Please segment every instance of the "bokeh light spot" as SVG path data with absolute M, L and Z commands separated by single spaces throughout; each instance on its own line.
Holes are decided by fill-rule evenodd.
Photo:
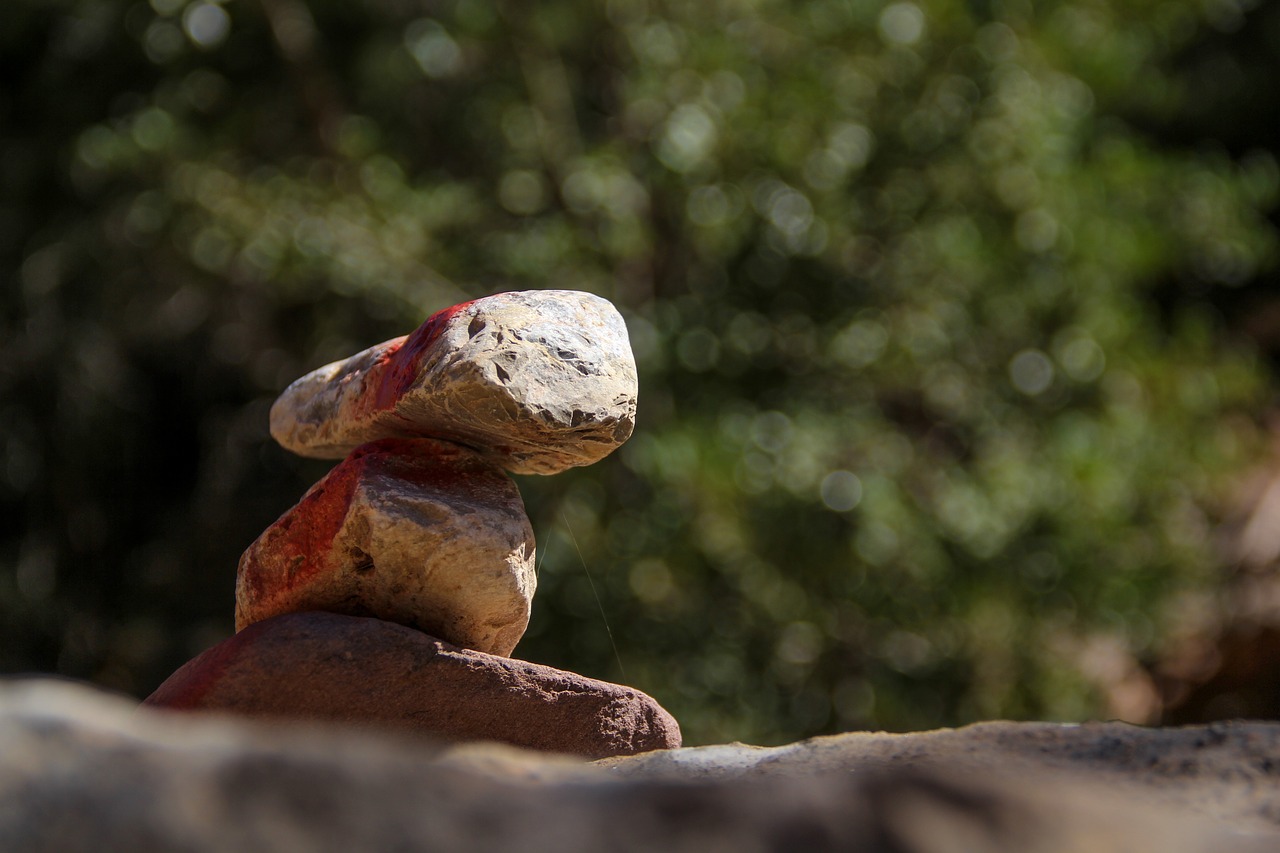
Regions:
M 716 125 L 703 109 L 696 105 L 686 104 L 676 109 L 668 119 L 657 147 L 657 156 L 668 168 L 681 173 L 690 171 L 700 164 L 710 153 L 716 141 Z
M 188 7 L 183 15 L 183 28 L 191 41 L 201 48 L 209 49 L 220 45 L 227 37 L 230 31 L 231 19 L 226 10 L 214 3 L 195 3 Z
M 676 354 L 681 364 L 690 371 L 697 373 L 704 372 L 715 367 L 719 359 L 720 351 L 719 341 L 711 331 L 702 327 L 697 327 L 682 334 L 677 343 Z
M 780 661 L 786 664 L 805 666 L 813 663 L 821 653 L 823 645 L 823 637 L 821 631 L 812 623 L 805 621 L 798 621 L 787 625 L 780 635 L 775 654 Z
M 1057 359 L 1069 377 L 1080 382 L 1090 382 L 1098 378 L 1105 368 L 1106 360 L 1104 350 L 1090 337 L 1079 336 L 1063 343 L 1057 350 Z
M 862 485 L 860 479 L 852 472 L 845 470 L 836 470 L 827 474 L 822 481 L 820 488 L 821 499 L 828 508 L 837 512 L 847 512 L 855 508 L 860 502 L 862 498 Z
M 1055 371 L 1052 362 L 1043 352 L 1037 349 L 1027 349 L 1016 354 L 1009 363 L 1009 376 L 1015 388 L 1024 394 L 1031 396 L 1039 395 L 1048 389 L 1052 383 Z
M 458 44 L 437 21 L 425 17 L 410 24 L 406 29 L 404 39 L 406 47 L 424 73 L 431 78 L 447 77 L 457 73 L 462 68 L 463 56 L 462 51 Z
M 512 213 L 519 215 L 530 215 L 538 212 L 544 208 L 548 200 L 548 187 L 540 174 L 530 170 L 513 170 L 503 175 L 499 188 L 499 200 L 503 207 Z
M 923 12 L 915 3 L 899 2 L 888 5 L 882 12 L 879 18 L 879 30 L 883 38 L 890 43 L 905 45 L 915 44 L 923 37 L 925 26 L 925 17 Z

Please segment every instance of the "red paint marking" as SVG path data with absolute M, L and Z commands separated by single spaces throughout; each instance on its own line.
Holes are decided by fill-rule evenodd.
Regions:
M 370 379 L 373 383 L 372 395 L 364 407 L 367 411 L 382 411 L 392 409 L 405 392 L 409 390 L 418 377 L 425 354 L 439 339 L 450 321 L 472 303 L 466 302 L 436 312 L 411 334 L 384 354 L 370 371 Z M 366 384 L 366 395 L 370 393 Z
M 365 465 L 361 461 L 364 454 L 357 450 L 333 469 L 265 532 L 258 547 L 246 555 L 241 571 L 243 581 L 249 585 L 252 599 L 261 601 L 268 592 L 276 594 L 303 584 L 320 571 L 333 546 L 333 540 L 341 529 L 348 513 L 357 482 Z
M 359 378 L 360 388 L 354 399 L 350 404 L 350 418 L 365 419 L 376 413 L 379 394 L 383 384 L 383 379 L 387 371 L 393 369 L 393 362 L 408 340 L 408 335 L 377 346 L 379 350 L 375 359 Z M 352 381 L 355 377 L 348 373 L 338 381 L 344 383 Z
M 404 336 L 387 342 L 374 365 L 375 368 L 380 368 L 384 365 L 401 350 L 408 339 L 408 336 Z
M 458 445 L 433 439 L 387 438 L 361 445 L 310 490 L 265 532 L 258 545 L 247 554 L 240 569 L 241 582 L 248 586 L 251 600 L 261 602 L 270 600 L 312 583 L 317 574 L 335 569 L 334 540 L 344 526 L 356 492 L 362 482 L 376 476 L 399 480 L 418 489 L 488 506 L 513 487 L 507 476 L 472 452 Z M 339 555 L 337 566 L 345 560 Z

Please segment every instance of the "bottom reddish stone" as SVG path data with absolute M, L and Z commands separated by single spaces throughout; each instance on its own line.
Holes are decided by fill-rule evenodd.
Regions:
M 459 648 L 407 627 L 376 619 L 315 612 L 287 614 L 253 624 L 188 662 L 163 683 L 143 704 L 169 709 L 223 711 L 255 717 L 337 721 L 410 730 L 454 741 L 490 740 L 538 750 L 566 753 L 596 759 L 681 746 L 678 722 L 648 695 L 634 689 L 535 664 Z

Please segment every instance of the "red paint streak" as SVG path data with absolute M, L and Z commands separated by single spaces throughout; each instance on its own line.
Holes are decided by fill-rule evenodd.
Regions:
M 348 556 L 334 553 L 334 541 L 343 528 L 358 489 L 372 478 L 396 480 L 422 491 L 490 507 L 519 495 L 512 482 L 503 473 L 470 450 L 448 442 L 431 439 L 386 438 L 360 446 L 308 491 L 295 506 L 280 517 L 245 554 L 240 567 L 241 583 L 248 585 L 250 601 L 266 602 L 286 597 L 295 589 L 308 586 L 324 573 L 343 571 Z
M 408 340 L 408 336 L 404 336 L 374 347 L 378 350 L 375 360 L 367 367 L 359 378 L 359 388 L 350 404 L 349 417 L 359 420 L 364 420 L 377 413 L 378 396 L 383 384 L 383 377 L 394 368 L 394 361 Z M 339 381 L 344 383 L 353 380 L 353 376 L 347 373 Z
M 424 356 L 439 339 L 451 320 L 473 303 L 464 302 L 435 313 L 404 340 L 389 348 L 369 372 L 369 378 L 366 382 L 364 393 L 368 398 L 362 408 L 371 412 L 393 409 L 398 400 L 410 389 L 418 377 Z
M 240 569 L 242 581 L 250 586 L 251 600 L 260 601 L 301 585 L 323 570 L 333 547 L 333 541 L 343 526 L 359 479 L 365 466 L 361 461 L 362 455 L 358 449 L 310 489 L 299 502 L 272 525 L 245 555 Z

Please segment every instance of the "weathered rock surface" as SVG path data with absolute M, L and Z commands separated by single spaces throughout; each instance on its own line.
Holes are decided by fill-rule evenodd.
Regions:
M 536 582 L 534 536 L 518 490 L 507 475 L 470 450 L 448 442 L 425 439 L 386 439 L 360 447 L 315 485 L 245 551 L 239 565 L 236 589 L 236 628 L 284 613 L 317 610 L 371 616 L 415 627 L 460 646 L 500 655 L 510 654 L 526 629 Z
M 869 773 L 909 769 L 928 775 L 946 773 L 974 779 L 1036 780 L 1049 777 L 1125 803 L 1126 807 L 1167 808 L 1192 814 L 1229 817 L 1241 829 L 1280 831 L 1280 724 L 1232 722 L 1181 728 L 1152 728 L 1114 722 L 1073 724 L 987 722 L 961 728 L 902 734 L 868 732 L 819 737 L 785 746 L 768 748 L 737 744 L 684 749 L 599 762 L 618 775 L 649 779 L 683 780 L 740 777 L 791 777 L 797 774 L 837 772 L 853 767 Z
M 768 750 L 734 745 L 685 749 L 589 764 L 492 746 L 441 747 L 415 739 L 372 735 L 337 726 L 269 725 L 210 715 L 159 714 L 66 682 L 0 683 L 0 849 L 30 851 L 251 851 L 448 850 L 460 853 L 512 849 L 536 853 L 592 851 L 858 851 L 862 853 L 1068 853 L 1272 851 L 1280 848 L 1280 724 L 1248 723 L 1158 731 L 1113 724 L 1079 726 L 997 723 L 957 730 L 904 735 L 850 734 Z
M 385 437 L 427 436 L 457 441 L 480 451 L 503 468 L 520 474 L 549 474 L 598 461 L 624 442 L 633 431 L 638 380 L 625 324 L 610 302 L 585 292 L 549 290 L 503 293 L 448 308 L 433 315 L 416 331 L 310 373 L 290 385 L 273 406 L 270 417 L 271 433 L 282 446 L 305 457 L 340 458 L 362 443 Z
M 680 746 L 678 723 L 650 697 L 633 689 L 534 664 L 458 648 L 409 628 L 375 619 L 320 613 L 289 614 L 252 625 L 184 665 L 145 701 L 150 706 L 189 710 L 220 710 L 253 717 L 336 721 L 417 732 L 452 741 L 490 740 L 537 750 L 600 758 Z

